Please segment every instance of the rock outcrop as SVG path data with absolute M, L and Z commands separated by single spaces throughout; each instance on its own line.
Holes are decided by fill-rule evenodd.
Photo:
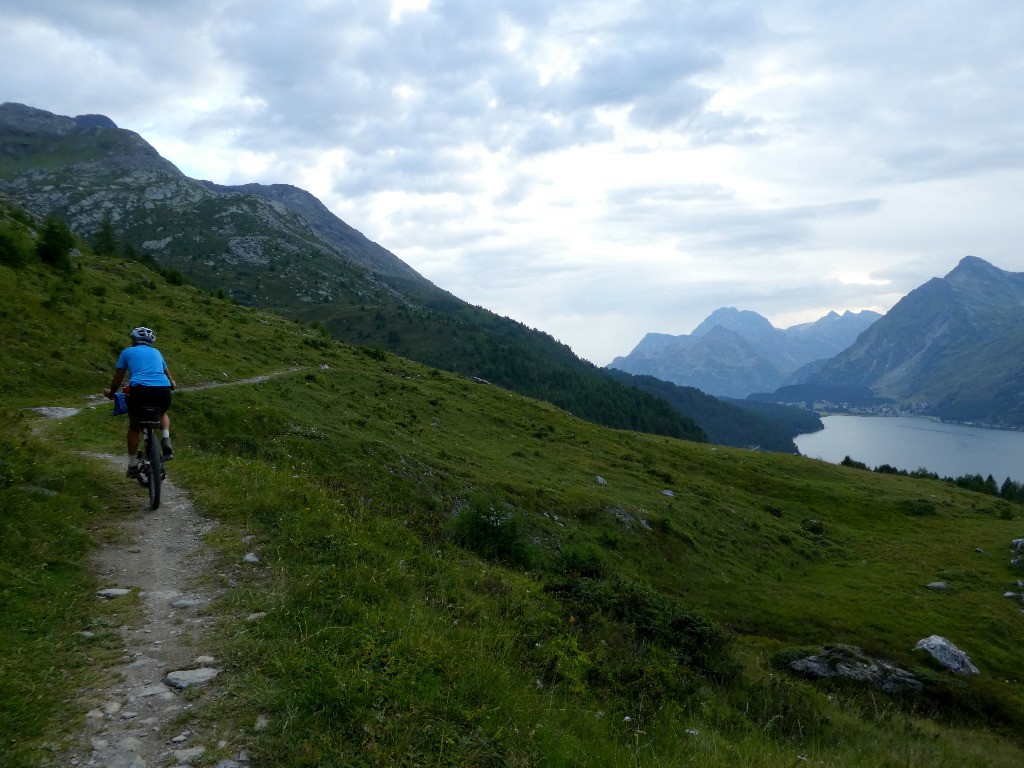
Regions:
M 980 674 L 979 670 L 974 665 L 967 654 L 958 648 L 947 639 L 938 635 L 932 635 L 921 640 L 915 645 L 915 649 L 926 651 L 945 668 L 957 674 L 968 676 L 972 676 Z
M 890 662 L 872 657 L 855 647 L 843 645 L 825 646 L 821 652 L 791 661 L 788 666 L 792 671 L 814 678 L 843 678 L 868 684 L 887 693 L 896 693 L 906 691 L 922 691 L 924 686 L 921 680 L 911 673 Z

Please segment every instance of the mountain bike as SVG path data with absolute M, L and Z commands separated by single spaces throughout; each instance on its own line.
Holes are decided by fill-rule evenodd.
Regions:
M 139 426 L 143 437 L 142 445 L 138 453 L 138 482 L 148 489 L 150 508 L 156 510 L 160 503 L 162 481 L 166 476 L 160 441 L 160 427 L 162 412 L 159 406 L 141 406 L 139 413 Z

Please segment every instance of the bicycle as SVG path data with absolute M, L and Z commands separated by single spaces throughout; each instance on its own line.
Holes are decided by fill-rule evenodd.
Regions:
M 143 442 L 138 454 L 138 482 L 148 489 L 150 509 L 155 510 L 159 507 L 161 496 L 161 484 L 166 475 L 159 434 L 162 412 L 159 406 L 145 405 L 139 409 L 139 426 L 142 432 Z

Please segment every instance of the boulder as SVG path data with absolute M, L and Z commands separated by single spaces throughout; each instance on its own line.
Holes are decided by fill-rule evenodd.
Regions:
M 917 642 L 915 649 L 926 651 L 945 668 L 957 674 L 968 676 L 979 675 L 979 671 L 970 660 L 969 656 L 948 640 L 938 635 L 932 635 Z
M 911 673 L 887 661 L 870 657 L 859 648 L 842 645 L 826 646 L 820 653 L 791 661 L 788 665 L 792 671 L 815 678 L 831 678 L 838 677 L 865 683 L 888 693 L 896 693 L 902 691 L 921 691 L 924 686 L 921 680 Z

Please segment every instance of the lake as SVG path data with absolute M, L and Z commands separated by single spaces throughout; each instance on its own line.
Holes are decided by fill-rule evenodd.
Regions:
M 943 477 L 955 477 L 967 474 L 992 475 L 999 485 L 1008 477 L 1017 482 L 1024 482 L 1024 432 L 981 428 L 945 423 L 918 417 L 893 417 L 836 415 L 823 416 L 824 431 L 797 436 L 794 441 L 803 456 L 839 463 L 847 456 L 872 468 L 884 464 L 911 471 L 923 467 Z

